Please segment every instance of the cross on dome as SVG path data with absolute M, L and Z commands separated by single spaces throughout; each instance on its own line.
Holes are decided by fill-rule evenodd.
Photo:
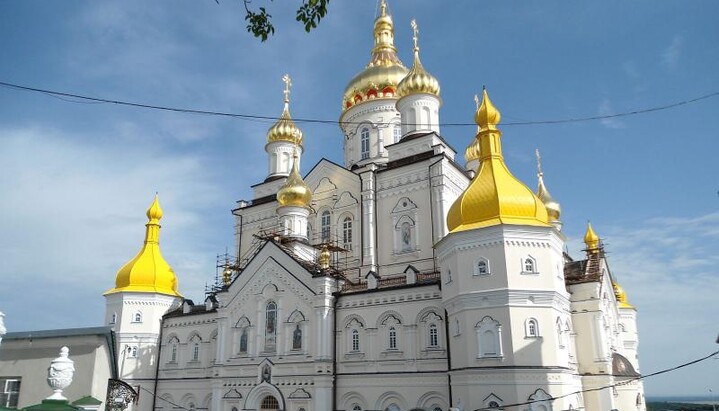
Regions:
M 284 101 L 286 104 L 290 102 L 289 101 L 290 89 L 292 85 L 291 80 L 289 74 L 284 74 L 283 78 L 282 76 L 282 81 L 285 83 L 285 87 L 283 92 L 284 94 Z
M 540 153 L 538 148 L 536 148 L 535 151 L 536 158 L 537 160 L 537 164 L 538 176 L 541 178 L 543 175 L 541 165 L 541 158 Z
M 419 29 L 418 31 L 418 26 L 415 19 L 411 19 L 411 26 L 413 30 L 413 34 L 414 50 L 417 51 L 419 50 L 418 43 L 418 35 Z

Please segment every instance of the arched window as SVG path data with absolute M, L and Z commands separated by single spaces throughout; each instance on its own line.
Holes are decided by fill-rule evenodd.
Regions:
M 362 411 L 362 409 L 360 405 L 359 404 L 355 404 L 352 409 L 352 411 Z
M 429 327 L 429 347 L 437 347 L 439 346 L 438 335 L 438 330 L 436 324 L 430 324 Z
M 170 341 L 170 357 L 169 361 L 172 363 L 177 363 L 177 360 L 179 341 L 177 338 L 173 337 Z
M 133 316 L 133 322 L 136 323 L 142 323 L 142 313 L 138 311 Z
M 117 313 L 113 313 L 111 319 L 110 324 L 115 324 L 117 321 Z
M 357 352 L 360 350 L 360 341 L 359 334 L 358 330 L 354 329 L 353 331 L 352 329 L 351 337 L 352 351 Z
M 393 128 L 393 134 L 394 142 L 396 143 L 400 141 L 402 135 L 401 133 L 401 129 L 400 125 L 396 124 Z
M 452 282 L 452 274 L 450 269 L 448 269 L 447 272 L 447 279 L 446 283 L 448 284 Z
M 480 258 L 477 263 L 476 265 L 476 269 L 475 274 L 478 275 L 487 275 L 490 273 L 488 260 L 484 258 Z
M 301 324 L 297 324 L 295 330 L 293 331 L 292 348 L 294 350 L 300 350 L 302 347 L 302 331 L 300 325 Z
M 240 336 L 239 345 L 239 353 L 245 354 L 248 350 L 248 332 L 246 327 L 244 328 L 243 328 Z
M 535 338 L 539 337 L 539 333 L 538 322 L 537 320 L 533 318 L 529 318 L 526 322 L 526 337 L 531 338 Z
M 368 128 L 363 128 L 361 131 L 361 159 L 366 159 L 370 157 L 370 139 L 369 141 L 370 132 Z
M 499 409 L 500 405 L 495 401 L 491 401 L 488 403 L 488 407 L 492 409 Z
M 400 227 L 400 231 L 401 249 L 403 251 L 412 251 L 412 225 L 408 222 L 403 222 Z
M 352 226 L 353 222 L 351 217 L 348 216 L 343 219 L 343 247 L 348 250 L 352 250 Z
M 501 327 L 499 322 L 488 316 L 485 316 L 481 321 L 477 323 L 475 327 L 477 334 L 479 350 L 478 355 L 479 358 L 493 358 L 502 357 L 503 353 L 501 343 Z
M 329 210 L 322 211 L 320 224 L 321 226 L 321 242 L 330 242 L 331 226 L 331 216 Z
M 276 346 L 277 320 L 277 305 L 274 301 L 270 301 L 266 306 L 265 340 L 265 351 L 271 352 L 275 350 Z
M 400 409 L 398 405 L 393 403 L 394 404 L 389 405 L 385 410 L 386 411 L 400 411 Z
M 526 273 L 537 273 L 536 261 L 531 257 L 525 257 L 523 260 L 523 272 Z
M 262 410 L 279 410 L 279 403 L 277 399 L 272 396 L 268 396 L 263 399 L 263 400 L 260 406 L 261 411 Z
M 394 326 L 393 326 L 389 328 L 389 349 L 393 350 L 398 348 L 397 347 L 397 334 L 396 330 Z
M 192 346 L 192 361 L 199 361 L 200 353 L 200 346 L 199 342 L 195 341 Z

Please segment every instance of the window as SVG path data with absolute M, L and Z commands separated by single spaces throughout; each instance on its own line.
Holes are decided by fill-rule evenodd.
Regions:
M 268 396 L 263 399 L 263 400 L 260 406 L 261 411 L 262 410 L 279 410 L 279 404 L 278 400 L 274 397 L 272 396 Z
M 352 411 L 362 411 L 362 409 L 360 405 L 356 404 L 355 404 L 352 409 Z
M 241 354 L 247 353 L 248 349 L 248 333 L 247 328 L 243 328 L 240 336 L 239 345 L 239 353 L 243 353 Z
M 0 407 L 17 408 L 18 404 L 19 395 L 21 380 L 18 376 L 17 378 L 0 378 L 0 389 L 3 389 L 0 393 Z
M 448 284 L 452 282 L 452 275 L 451 270 L 448 269 L 447 272 L 447 279 L 446 283 Z
M 457 318 L 455 321 L 454 334 L 455 336 L 459 336 L 461 333 L 459 320 Z
M 199 342 L 194 342 L 192 348 L 192 361 L 199 361 L 200 351 L 200 346 Z
M 412 235 L 411 224 L 408 222 L 403 222 L 400 229 L 401 235 L 401 251 L 412 251 Z
M 401 129 L 400 125 L 394 125 L 393 130 L 393 135 L 395 144 L 396 143 L 400 141 L 402 135 L 401 133 Z
M 389 349 L 393 350 L 398 348 L 397 347 L 397 333 L 395 327 L 390 327 L 389 330 Z
M 142 323 L 142 313 L 140 312 L 136 312 L 133 316 L 133 322 L 136 323 Z
M 487 275 L 490 273 L 489 268 L 488 260 L 484 258 L 480 258 L 476 265 L 476 275 Z
M 266 307 L 266 316 L 265 339 L 265 351 L 274 351 L 276 346 L 277 318 L 277 304 L 271 300 Z
M 116 324 L 117 320 L 117 313 L 113 313 L 111 319 L 110 324 Z
M 537 273 L 537 271 L 536 262 L 534 258 L 530 257 L 527 257 L 522 260 L 522 268 L 524 273 Z
M 533 318 L 531 318 L 526 321 L 526 337 L 531 338 L 535 338 L 539 337 L 538 324 L 537 320 Z
M 169 341 L 170 347 L 170 357 L 169 362 L 174 363 L 178 362 L 177 361 L 178 347 L 179 340 L 176 340 L 178 339 L 174 337 Z
M 321 223 L 320 221 L 321 229 L 321 242 L 330 242 L 331 226 L 331 216 L 329 211 L 325 210 L 321 215 Z
M 499 409 L 500 405 L 495 401 L 491 401 L 488 403 L 488 407 L 490 408 L 494 408 Z
M 361 132 L 361 158 L 362 160 L 367 159 L 370 157 L 370 144 L 369 137 L 370 133 L 368 128 L 363 128 Z
M 132 358 L 137 358 L 138 356 L 138 347 L 136 346 L 128 346 L 127 349 L 127 357 Z
M 359 351 L 360 347 L 360 341 L 359 334 L 358 330 L 354 329 L 356 330 L 352 330 L 351 339 L 352 347 L 352 351 L 357 352 Z
M 439 346 L 438 339 L 438 330 L 436 324 L 430 324 L 429 329 L 429 347 L 437 347 Z
M 300 325 L 301 324 L 297 324 L 295 330 L 293 331 L 292 348 L 294 350 L 298 350 L 302 348 L 302 331 Z
M 343 223 L 343 247 L 348 250 L 352 250 L 352 218 L 348 216 L 344 218 Z

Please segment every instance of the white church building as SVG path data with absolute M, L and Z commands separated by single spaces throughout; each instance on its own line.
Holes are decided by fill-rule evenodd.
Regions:
M 143 250 L 118 271 L 115 287 L 106 292 L 106 324 L 114 329 L 119 377 L 140 391 L 136 409 L 151 411 L 195 410 L 392 411 L 461 409 L 645 411 L 642 384 L 638 377 L 636 312 L 607 266 L 602 243 L 590 225 L 586 230 L 584 255 L 571 257 L 566 250 L 559 204 L 549 195 L 540 169 L 536 191 L 514 177 L 503 159 L 500 114 L 485 89 L 476 110 L 477 132 L 461 155 L 440 136 L 440 83 L 421 64 L 415 23 L 414 62 L 408 67 L 397 57 L 393 21 L 383 1 L 374 24 L 374 43 L 369 64 L 346 86 L 339 120 L 344 138 L 344 158 L 337 162 L 322 158 L 304 177 L 299 174 L 304 136 L 290 115 L 290 79 L 285 76 L 284 111 L 267 133 L 267 178 L 253 186 L 253 199 L 238 201 L 234 214 L 238 257 L 226 265 L 222 280 L 200 305 L 181 296 L 182 273 L 176 275 L 159 252 L 161 209 L 156 197 L 150 208 Z

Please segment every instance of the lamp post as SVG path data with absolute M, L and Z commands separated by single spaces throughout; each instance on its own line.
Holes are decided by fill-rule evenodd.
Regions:
M 716 403 L 714 393 L 712 389 L 710 387 L 708 390 L 710 394 L 711 398 L 712 406 L 713 411 L 716 411 Z

